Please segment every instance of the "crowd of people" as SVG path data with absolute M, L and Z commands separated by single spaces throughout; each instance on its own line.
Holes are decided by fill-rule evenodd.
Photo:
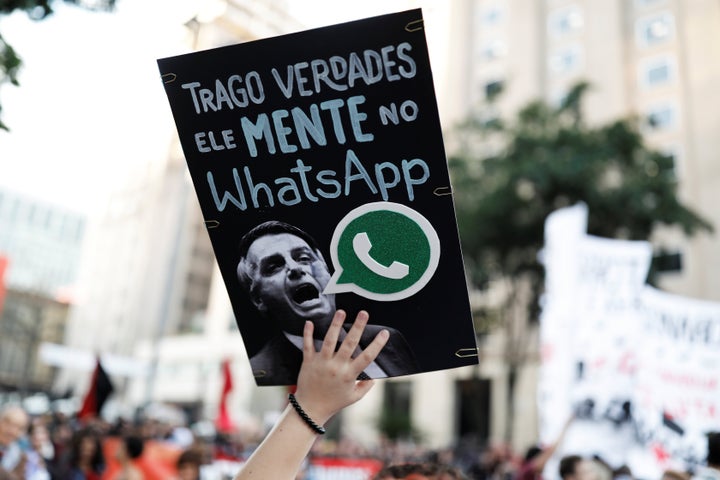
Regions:
M 49 480 L 53 479 L 74 480 L 142 480 L 150 478 L 169 478 L 162 473 L 169 471 L 163 458 L 142 462 L 148 444 L 158 437 L 157 423 L 147 422 L 136 425 L 123 421 L 112 424 L 96 419 L 85 421 L 68 418 L 58 412 L 30 417 L 20 405 L 10 404 L 0 408 L 0 480 Z M 169 452 L 177 452 L 172 471 L 172 477 L 182 480 L 198 479 L 200 467 L 209 460 L 199 444 L 194 444 L 185 449 L 167 439 Z
M 221 435 L 210 438 L 199 435 L 176 435 L 174 426 L 149 419 L 137 424 L 121 421 L 111 424 L 98 420 L 83 423 L 56 413 L 31 417 L 18 405 L 7 405 L 0 408 L 0 480 L 108 479 L 125 480 L 148 480 L 154 478 L 185 480 L 224 478 L 212 465 L 223 460 L 237 469 L 252 450 L 252 444 L 247 445 L 237 438 Z M 297 475 L 298 480 L 314 480 L 311 467 L 313 458 L 365 458 L 378 460 L 386 467 L 374 477 L 379 480 L 422 478 L 481 480 L 542 480 L 547 461 L 554 452 L 555 444 L 544 448 L 532 447 L 522 456 L 506 444 L 494 444 L 479 448 L 465 444 L 439 451 L 426 449 L 414 442 L 383 440 L 377 447 L 370 449 L 346 437 L 338 441 L 320 438 L 315 443 Z M 625 466 L 611 466 L 598 457 L 585 458 L 578 455 L 570 455 L 563 458 L 554 478 L 565 480 L 633 480 L 633 473 Z M 720 434 L 709 437 L 709 466 L 694 472 L 667 470 L 661 480 L 720 480 Z M 147 459 L 147 445 L 164 445 L 164 453 Z
M 345 314 L 338 310 L 321 346 L 316 352 L 312 322 L 307 322 L 303 334 L 303 359 L 295 393 L 274 427 L 257 446 L 247 446 L 223 434 L 208 438 L 193 434 L 185 428 L 147 420 L 132 422 L 120 420 L 112 424 L 96 419 L 87 420 L 71 419 L 59 414 L 31 416 L 20 406 L 13 404 L 0 407 L 0 480 L 171 480 L 228 479 L 315 480 L 311 466 L 316 457 L 374 458 L 381 468 L 368 476 L 375 480 L 541 480 L 545 478 L 568 480 L 631 480 L 635 478 L 628 466 L 610 466 L 600 458 L 569 455 L 563 457 L 556 472 L 548 472 L 547 463 L 556 453 L 572 420 L 568 422 L 556 441 L 549 446 L 531 448 L 520 458 L 505 444 L 480 449 L 461 448 L 430 452 L 411 443 L 384 442 L 375 450 L 368 450 L 348 439 L 337 442 L 324 441 L 324 425 L 338 412 L 361 399 L 373 385 L 373 380 L 358 380 L 358 376 L 372 362 L 388 340 L 390 334 L 381 331 L 361 353 L 355 353 L 368 318 L 365 312 L 360 313 L 338 348 L 338 336 L 343 329 Z M 720 433 L 708 435 L 707 466 L 692 472 L 667 470 L 659 480 L 720 480 Z M 230 467 L 223 469 L 214 468 L 223 462 Z

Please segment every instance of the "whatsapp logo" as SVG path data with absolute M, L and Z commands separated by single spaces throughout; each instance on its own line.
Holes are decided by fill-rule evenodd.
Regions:
M 382 301 L 394 301 L 412 296 L 424 287 L 432 277 L 439 263 L 440 245 L 437 234 L 428 220 L 416 211 L 404 205 L 390 202 L 376 202 L 363 205 L 349 212 L 337 225 L 331 241 L 330 252 L 335 271 L 323 293 L 353 292 L 366 298 Z

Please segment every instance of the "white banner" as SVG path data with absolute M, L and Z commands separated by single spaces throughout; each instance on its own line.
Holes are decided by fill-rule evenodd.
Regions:
M 540 414 L 540 439 L 545 443 L 551 442 L 559 433 L 572 410 L 569 400 L 573 374 L 573 362 L 571 349 L 567 348 L 572 338 L 572 331 L 574 306 L 572 300 L 575 294 L 577 271 L 577 250 L 587 228 L 587 209 L 583 204 L 559 210 L 549 215 L 545 224 L 545 245 L 540 257 L 545 266 L 545 292 L 542 303 L 540 338 L 540 348 L 542 363 L 538 385 L 538 407 Z
M 651 258 L 651 245 L 646 242 L 605 239 L 578 233 L 578 226 L 587 224 L 585 207 L 573 207 L 553 212 L 546 223 L 546 247 L 542 256 L 548 281 L 541 319 L 541 347 L 542 363 L 538 391 L 541 441 L 546 444 L 554 442 L 572 411 L 576 417 L 555 459 L 546 470 L 547 478 L 557 478 L 557 459 L 565 454 L 598 455 L 615 467 L 628 464 L 637 477 L 658 478 L 664 468 L 685 468 L 703 461 L 706 449 L 704 432 L 720 429 L 720 304 L 694 300 L 661 292 L 645 284 Z
M 667 468 L 679 468 L 686 464 L 703 463 L 706 453 L 706 432 L 720 429 L 720 304 L 690 299 L 646 287 L 642 295 L 642 305 L 644 313 L 643 347 L 640 351 L 634 405 L 634 415 L 642 441 L 650 445 L 656 460 Z

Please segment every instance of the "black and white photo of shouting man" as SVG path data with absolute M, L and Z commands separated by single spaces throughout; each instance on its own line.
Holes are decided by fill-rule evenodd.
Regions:
M 268 221 L 256 226 L 242 237 L 239 248 L 239 261 L 237 267 L 238 280 L 263 320 L 268 322 L 276 332 L 259 351 L 251 356 L 250 362 L 258 385 L 291 385 L 295 383 L 302 360 L 303 329 L 306 321 L 312 321 L 318 350 L 336 310 L 335 295 L 322 293 L 331 278 L 331 273 L 315 240 L 303 230 L 289 224 L 278 221 Z M 419 368 L 413 353 L 402 334 L 393 328 L 368 323 L 360 342 L 359 349 L 364 349 L 381 330 L 386 329 L 390 332 L 389 340 L 374 362 L 363 373 L 360 378 L 382 378 L 417 373 Z

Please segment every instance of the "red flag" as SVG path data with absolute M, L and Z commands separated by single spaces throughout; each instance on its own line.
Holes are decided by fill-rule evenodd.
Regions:
M 92 376 L 91 383 L 80 410 L 77 415 L 78 419 L 98 417 L 103 406 L 108 397 L 112 394 L 114 388 L 107 374 L 102 366 L 99 357 L 96 360 L 96 366 Z
M 9 263 L 8 259 L 5 255 L 0 255 L 0 314 L 2 313 L 5 296 L 6 292 L 5 281 L 4 277 Z
M 223 385 L 218 412 L 215 423 L 217 429 L 222 432 L 228 432 L 234 430 L 234 424 L 227 409 L 227 398 L 233 387 L 232 374 L 230 368 L 230 361 L 226 359 L 222 363 L 222 367 Z

